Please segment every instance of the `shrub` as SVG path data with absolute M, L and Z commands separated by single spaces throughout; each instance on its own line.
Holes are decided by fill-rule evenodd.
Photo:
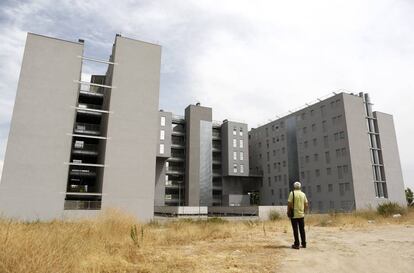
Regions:
M 281 219 L 281 216 L 279 212 L 275 210 L 273 210 L 269 211 L 269 215 L 268 213 L 269 219 L 271 221 L 277 221 Z
M 405 213 L 405 209 L 397 203 L 395 202 L 388 202 L 386 203 L 385 203 L 378 205 L 377 210 L 378 214 L 382 215 L 383 216 L 390 216 L 394 214 L 401 214 L 401 215 Z

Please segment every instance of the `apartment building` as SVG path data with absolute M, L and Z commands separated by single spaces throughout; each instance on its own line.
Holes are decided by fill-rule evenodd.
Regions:
M 84 41 L 73 42 L 29 33 L 27 37 L 5 158 L 0 189 L 0 215 L 29 220 L 48 219 L 77 216 L 86 216 L 104 208 L 113 207 L 122 209 L 144 220 L 153 218 L 156 145 L 158 110 L 161 46 L 116 35 L 110 60 L 97 60 L 83 55 Z M 103 65 L 107 72 L 103 75 L 93 75 L 88 82 L 81 81 L 82 68 L 85 62 L 92 62 L 96 65 Z
M 405 205 L 404 187 L 393 119 L 391 115 L 372 111 L 372 105 L 368 94 L 354 94 L 340 93 L 255 129 L 249 132 L 250 170 L 264 174 L 260 187 L 261 205 L 276 205 L 285 204 L 293 182 L 298 181 L 302 182 L 302 188 L 310 200 L 312 211 L 322 212 L 333 211 L 346 211 L 376 207 L 380 202 L 393 201 Z
M 225 120 L 222 122 L 212 121 L 212 108 L 202 106 L 198 103 L 194 105 L 189 105 L 185 110 L 185 116 L 176 115 L 170 112 L 159 111 L 159 134 L 157 150 L 157 155 L 155 193 L 155 206 L 162 206 L 249 206 L 251 202 L 249 194 L 257 189 L 259 179 L 254 176 L 249 176 L 248 145 L 248 129 L 247 124 Z

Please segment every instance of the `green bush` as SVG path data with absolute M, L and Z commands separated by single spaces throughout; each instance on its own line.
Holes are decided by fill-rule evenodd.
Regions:
M 277 221 L 281 219 L 281 216 L 279 212 L 275 210 L 271 210 L 270 212 L 269 210 L 269 220 L 272 221 Z
M 386 216 L 390 216 L 394 214 L 401 214 L 401 215 L 405 213 L 405 209 L 397 203 L 393 202 L 389 202 L 385 203 L 378 205 L 377 210 L 378 214 L 379 214 L 386 217 Z

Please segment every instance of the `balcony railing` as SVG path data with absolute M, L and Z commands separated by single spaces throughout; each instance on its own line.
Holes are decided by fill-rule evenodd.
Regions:
M 100 135 L 100 126 L 96 124 L 82 123 L 75 123 L 74 129 L 74 133 L 83 134 L 93 135 L 95 136 Z
M 65 200 L 64 207 L 65 210 L 100 210 L 101 208 L 101 201 L 93 201 L 69 200 Z
M 93 171 L 88 169 L 71 169 L 69 173 L 71 176 L 86 177 L 94 177 L 96 176 L 96 172 Z
M 78 108 L 83 109 L 85 109 L 102 110 L 102 105 L 93 104 L 79 103 Z

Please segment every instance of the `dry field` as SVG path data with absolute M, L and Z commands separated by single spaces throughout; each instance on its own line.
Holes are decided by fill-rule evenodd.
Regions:
M 67 272 L 235 272 L 279 272 L 280 268 L 289 268 L 291 236 L 290 225 L 286 217 L 273 222 L 247 221 L 224 221 L 216 218 L 205 221 L 193 221 L 185 220 L 169 221 L 162 224 L 155 222 L 141 225 L 133 218 L 115 211 L 106 211 L 102 216 L 95 219 L 69 222 L 58 221 L 25 223 L 6 220 L 0 220 L 0 272 L 62 273 Z M 323 243 L 325 233 L 332 237 L 338 232 L 346 233 L 356 230 L 361 233 L 374 227 L 380 229 L 388 226 L 405 228 L 414 226 L 414 211 L 411 211 L 399 218 L 385 218 L 373 212 L 364 212 L 349 214 L 321 215 L 309 215 L 306 220 L 310 247 L 300 252 L 308 251 L 310 256 L 312 252 L 312 244 L 316 244 L 315 238 L 319 237 Z M 296 264 L 294 259 L 290 264 Z

